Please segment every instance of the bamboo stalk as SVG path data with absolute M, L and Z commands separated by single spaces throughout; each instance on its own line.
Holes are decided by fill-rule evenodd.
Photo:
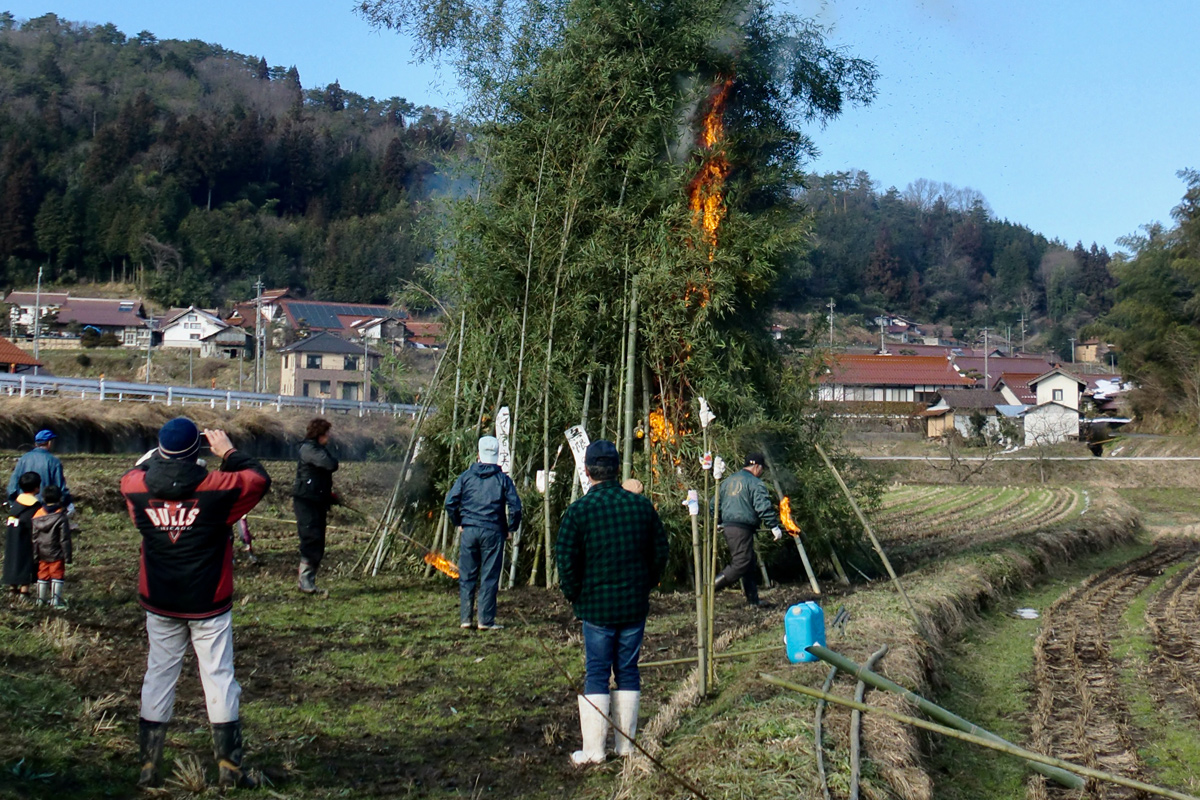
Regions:
M 1080 775 L 1174 800 L 1200 800 L 1195 796 L 1105 772 L 1021 748 L 1002 741 L 996 741 L 879 707 L 865 704 L 778 679 L 766 673 L 760 673 L 760 679 L 773 685 L 860 711 L 880 714 L 896 721 L 1026 760 L 1032 768 L 1056 769 L 1073 780 L 1069 788 L 1082 788 L 1085 784 Z
M 626 360 L 626 372 L 624 398 L 624 438 L 622 472 L 622 481 L 628 480 L 632 475 L 633 426 L 634 403 L 633 398 L 635 374 L 635 354 L 638 312 L 638 298 L 636 281 L 634 282 L 631 291 L 630 310 L 625 350 Z
M 836 572 L 839 584 L 843 586 L 849 586 L 850 582 L 841 561 L 831 543 L 830 546 L 830 558 Z
M 1017 749 L 1021 749 L 993 733 L 981 728 L 886 678 L 821 645 L 811 645 L 807 651 L 829 664 L 875 688 L 899 695 L 936 720 L 957 730 L 978 736 L 990 742 L 1002 744 Z M 1058 769 L 1041 764 L 1030 766 L 1036 771 L 1068 788 L 1081 788 L 1085 783 L 1076 776 Z
M 851 776 L 850 789 L 850 800 L 859 800 L 860 789 L 861 749 L 861 720 L 862 712 L 856 709 L 851 712 L 850 745 Z M 874 653 L 870 656 L 865 664 L 866 669 L 873 670 L 878 663 L 888 652 L 888 645 L 884 644 Z M 856 686 L 855 701 L 860 703 L 864 702 L 866 685 L 860 678 Z
M 843 491 L 851 507 L 863 526 L 898 592 L 903 599 L 919 631 L 926 640 L 930 638 L 923 622 L 904 589 L 886 554 L 869 523 L 854 498 L 843 478 L 819 443 L 814 443 L 814 447 L 834 476 L 837 482 Z
M 799 534 L 791 535 L 801 559 L 812 590 L 816 595 L 821 595 L 821 590 L 808 556 Z M 781 503 L 785 496 L 782 490 L 780 482 L 768 449 L 763 447 L 764 454 L 774 487 Z
M 650 371 L 647 359 L 644 354 L 641 364 L 642 382 L 643 415 L 644 425 L 643 448 L 646 461 L 646 495 L 653 501 L 654 481 L 654 470 L 652 466 L 653 452 L 650 418 L 651 410 Z
M 713 653 L 709 660 L 722 660 L 726 659 L 772 652 L 782 652 L 781 645 L 770 646 L 735 652 Z M 648 668 L 655 668 L 690 664 L 698 662 L 697 657 L 691 656 L 674 659 L 652 662 L 638 663 L 639 669 Z
M 702 560 L 700 534 L 697 514 L 690 515 L 691 524 L 694 566 L 696 574 L 695 583 L 696 619 L 697 631 L 697 659 L 699 666 L 699 692 L 701 696 L 706 695 L 708 690 L 707 672 L 708 666 L 708 652 L 706 642 L 704 590 L 702 582 Z
M 708 617 L 706 635 L 709 652 L 714 652 L 715 602 L 715 583 L 718 549 L 716 523 L 714 522 L 713 532 L 709 540 L 709 551 L 707 558 L 709 568 L 706 577 L 706 585 L 707 599 L 706 608 Z M 714 521 L 720 521 L 720 496 L 719 486 L 714 488 Z M 716 685 L 715 662 L 712 658 L 708 660 L 708 683 L 711 688 Z
M 824 710 L 826 705 L 826 700 L 822 698 L 818 702 L 815 714 L 814 725 L 815 751 L 819 780 L 824 800 L 831 800 L 824 760 L 823 733 Z M 836 667 L 831 667 L 822 688 L 822 693 L 829 693 L 838 671 Z
M 607 429 L 610 394 L 611 390 L 611 365 L 606 364 L 604 381 L 602 393 L 602 403 L 601 416 L 600 439 L 608 439 L 608 433 Z
M 460 312 L 460 319 L 458 343 L 458 350 L 456 362 L 455 382 L 449 455 L 449 464 L 452 475 L 456 469 L 455 461 L 456 447 L 458 440 L 458 430 L 457 426 L 460 396 L 462 359 L 465 337 L 465 308 Z M 447 514 L 445 523 L 446 527 L 442 537 L 445 542 L 449 543 L 449 527 L 451 523 Z M 457 530 L 452 551 L 456 551 L 459 545 Z

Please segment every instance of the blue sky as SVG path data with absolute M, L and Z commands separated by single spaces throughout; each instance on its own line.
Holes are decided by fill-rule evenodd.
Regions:
M 783 7 L 832 25 L 832 41 L 874 61 L 880 70 L 879 97 L 871 107 L 849 110 L 825 128 L 810 132 L 823 154 L 812 167 L 821 171 L 863 169 L 885 188 L 924 178 L 978 189 L 996 214 L 1073 245 L 1076 240 L 1113 247 L 1116 239 L 1153 220 L 1167 222 L 1184 189 L 1175 170 L 1200 166 L 1200 66 L 1192 39 L 1200 25 L 1200 3 L 1171 0 L 1142 4 L 1113 0 L 1008 0 L 1004 2 L 937 0 L 842 1 L 793 0 Z M 22 18 L 53 12 L 76 21 L 113 22 L 129 36 L 146 29 L 163 38 L 199 38 L 241 52 L 265 56 L 270 64 L 297 65 L 305 86 L 321 86 L 338 79 L 346 89 L 378 97 L 400 95 L 412 101 L 453 108 L 455 77 L 430 65 L 412 65 L 409 45 L 397 34 L 375 32 L 353 12 L 354 3 L 342 0 L 212 0 L 196 3 L 173 0 L 0 0 L 0 5 Z

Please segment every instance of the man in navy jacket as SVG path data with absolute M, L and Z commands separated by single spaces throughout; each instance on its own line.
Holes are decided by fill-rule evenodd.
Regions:
M 451 523 L 462 530 L 458 568 L 460 573 L 460 628 L 471 629 L 476 589 L 478 584 L 478 626 L 480 630 L 500 630 L 503 626 L 495 623 L 497 590 L 502 570 L 504 545 L 512 531 L 519 527 L 521 518 L 521 504 L 514 482 L 498 467 L 499 443 L 494 436 L 483 436 L 478 443 L 478 462 L 459 476 L 447 495 L 445 505 Z
M 122 477 L 121 487 L 131 518 L 142 536 L 138 598 L 145 611 L 149 650 L 141 697 L 139 736 L 141 763 L 140 786 L 156 785 L 167 725 L 172 716 L 176 685 L 189 639 L 194 649 L 206 698 L 221 786 L 246 786 L 254 783 L 242 770 L 242 736 L 239 715 L 240 687 L 234 676 L 231 618 L 233 584 L 232 569 L 233 542 L 231 525 L 256 506 L 270 487 L 271 480 L 259 462 L 236 450 L 223 430 L 206 430 L 204 434 L 214 454 L 224 460 L 220 469 L 210 473 L 197 459 L 203 437 L 192 420 L 179 416 L 161 427 L 157 452 Z

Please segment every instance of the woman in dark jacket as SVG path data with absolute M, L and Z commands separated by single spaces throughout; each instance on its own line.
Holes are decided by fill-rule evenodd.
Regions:
M 327 449 L 331 424 L 323 418 L 315 418 L 308 424 L 305 441 L 300 445 L 296 476 L 293 491 L 293 503 L 300 541 L 299 590 L 311 594 L 318 591 L 315 580 L 324 553 L 328 510 L 338 499 L 332 488 L 332 475 L 338 468 L 338 462 Z

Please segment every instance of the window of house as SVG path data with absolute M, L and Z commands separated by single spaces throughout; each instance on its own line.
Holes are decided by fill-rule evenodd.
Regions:
M 323 395 L 328 395 L 330 392 L 330 381 L 319 381 L 319 393 Z
M 1052 399 L 1055 401 L 1063 401 L 1063 389 L 1053 389 L 1053 395 Z
M 131 312 L 133 309 L 133 302 L 120 302 L 118 309 L 121 312 Z
M 322 369 L 322 356 L 319 354 L 308 354 L 306 358 L 306 369 Z
M 193 340 L 199 340 L 200 338 L 200 334 L 196 333 L 192 333 L 194 334 L 190 334 L 190 339 Z
M 344 359 L 344 364 L 343 369 L 349 371 L 359 370 L 358 357 L 354 356 L 346 356 Z

